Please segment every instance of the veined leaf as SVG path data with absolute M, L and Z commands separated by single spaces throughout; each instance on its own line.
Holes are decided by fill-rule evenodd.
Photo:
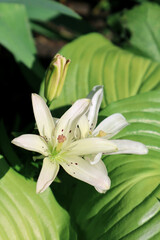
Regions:
M 68 104 L 72 104 L 77 99 L 87 96 L 90 90 L 96 85 L 104 85 L 104 96 L 103 107 L 112 102 L 135 95 L 138 93 L 146 92 L 151 90 L 160 88 L 160 64 L 145 58 L 134 55 L 115 46 L 109 41 L 99 34 L 93 33 L 81 37 L 67 45 L 60 51 L 65 57 L 71 59 L 71 62 L 62 92 L 59 98 L 51 105 L 51 109 Z M 43 87 L 41 90 L 41 96 L 43 93 Z
M 159 239 L 160 235 L 160 156 L 160 91 L 155 91 L 142 94 L 113 103 L 101 112 L 101 116 L 107 116 L 114 113 L 119 112 L 123 114 L 131 124 L 114 137 L 117 139 L 129 139 L 141 142 L 147 145 L 149 152 L 147 155 L 130 155 L 128 154 L 107 156 L 103 158 L 107 167 L 111 181 L 111 189 L 104 195 L 98 193 L 90 187 L 84 184 L 80 184 L 76 191 L 75 197 L 73 201 L 73 212 L 81 229 L 84 234 L 86 240 L 107 240 L 105 239 L 114 240 L 138 240 Z
M 2 156 L 0 158 L 0 239 L 3 240 L 16 240 L 20 239 L 31 240 L 31 239 L 35 240 L 39 239 L 48 240 L 69 240 L 75 239 L 75 235 L 71 235 L 70 221 L 69 216 L 65 210 L 61 208 L 55 199 L 49 187 L 44 193 L 40 194 L 35 194 L 36 183 L 30 180 L 26 179 L 22 176 L 9 167 Z

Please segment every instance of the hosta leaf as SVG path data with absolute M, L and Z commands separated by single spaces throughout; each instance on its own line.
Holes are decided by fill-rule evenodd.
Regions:
M 137 94 L 138 93 L 146 92 L 160 87 L 159 83 L 160 81 L 160 64 L 139 56 L 134 55 L 115 46 L 108 40 L 99 34 L 93 33 L 81 37 L 64 47 L 61 52 L 65 57 L 71 59 L 71 63 L 68 71 L 66 80 L 60 97 L 55 101 L 51 107 L 51 109 L 68 104 L 72 104 L 76 99 L 87 96 L 94 85 L 104 85 L 104 96 L 103 107 L 108 104 L 117 100 L 129 97 Z M 43 89 L 41 89 L 41 94 L 43 93 Z
M 160 20 L 159 22 L 160 16 L 160 7 L 159 5 L 155 3 L 151 3 L 147 2 L 148 3 L 143 3 L 142 5 L 134 7 L 132 10 L 126 11 L 124 15 L 125 23 L 126 27 L 130 30 L 131 34 L 131 37 L 129 41 L 130 45 L 136 49 L 142 54 L 150 58 L 159 62 L 160 62 Z
M 71 236 L 70 227 L 70 221 L 69 216 L 66 211 L 62 209 L 55 199 L 50 189 L 46 190 L 43 194 L 35 194 L 36 183 L 30 180 L 26 179 L 22 176 L 9 167 L 2 156 L 0 158 L 0 239 L 3 240 L 16 240 L 20 239 L 33 240 L 41 239 L 46 240 L 62 240 L 69 240 L 75 239 L 74 235 Z
M 135 240 L 159 239 L 160 233 L 160 154 L 160 91 L 155 91 L 142 94 L 113 103 L 101 112 L 101 116 L 107 116 L 114 113 L 119 112 L 123 114 L 131 124 L 114 137 L 117 139 L 129 139 L 142 142 L 147 145 L 149 152 L 147 155 L 114 155 L 104 157 L 104 161 L 107 167 L 112 184 L 110 190 L 105 194 L 99 194 L 92 188 L 84 184 L 80 184 L 76 191 L 72 206 L 73 206 L 72 211 L 76 218 L 81 230 L 84 234 L 86 240 L 107 240 L 105 239 L 114 240 Z
M 31 68 L 35 58 L 34 53 L 35 55 L 36 51 L 34 44 L 33 37 L 32 39 L 29 23 L 27 16 L 26 10 L 24 5 L 18 4 L 14 4 L 0 3 L 0 43 L 10 51 L 12 52 L 12 53 L 18 61 L 23 62 L 27 67 Z

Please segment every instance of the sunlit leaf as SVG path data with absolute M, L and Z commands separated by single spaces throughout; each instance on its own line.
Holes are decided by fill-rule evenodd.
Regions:
M 39 240 L 43 239 L 52 240 L 70 240 L 75 239 L 75 236 L 73 232 L 71 234 L 70 218 L 66 211 L 62 209 L 55 199 L 49 187 L 44 193 L 39 195 L 35 193 L 36 183 L 21 176 L 8 166 L 3 157 L 1 155 L 0 162 L 0 239 L 3 240 L 32 239 Z
M 105 116 L 118 112 L 122 113 L 128 120 L 130 124 L 115 137 L 117 139 L 132 139 L 146 144 L 149 150 L 149 154 L 145 155 L 114 155 L 105 157 L 104 161 L 108 169 L 112 184 L 111 189 L 105 194 L 100 194 L 85 184 L 79 184 L 72 205 L 72 211 L 80 227 L 81 231 L 85 237 L 82 239 L 89 240 L 107 240 L 105 239 L 114 240 L 132 240 L 139 239 L 143 240 L 152 239 L 159 239 L 160 235 L 160 156 L 160 94 L 159 90 L 154 92 L 146 93 L 132 97 L 113 103 L 101 112 L 101 116 Z
M 71 63 L 67 75 L 61 95 L 51 106 L 52 109 L 56 107 L 71 104 L 78 98 L 86 97 L 94 85 L 104 85 L 104 96 L 103 107 L 112 102 L 135 95 L 138 93 L 146 92 L 160 87 L 160 64 L 145 58 L 134 55 L 115 46 L 108 40 L 99 34 L 93 33 L 81 37 L 67 45 L 60 51 L 65 57 L 71 59 Z M 41 94 L 43 94 L 43 89 L 41 89 Z

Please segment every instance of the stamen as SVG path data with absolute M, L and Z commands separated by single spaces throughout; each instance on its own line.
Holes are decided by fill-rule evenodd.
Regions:
M 101 129 L 96 137 L 103 137 L 107 135 L 108 134 L 103 131 Z
M 58 141 L 57 148 L 56 146 L 56 151 L 59 152 L 61 150 L 63 143 L 66 139 L 66 137 L 62 134 L 63 135 L 59 135 L 57 139 Z

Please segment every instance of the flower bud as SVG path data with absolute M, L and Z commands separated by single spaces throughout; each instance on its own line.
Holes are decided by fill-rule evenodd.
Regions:
M 56 54 L 52 60 L 46 72 L 45 79 L 45 92 L 44 90 L 45 97 L 49 103 L 50 102 L 59 96 L 63 87 L 69 64 L 70 64 L 70 60 L 66 60 L 66 58 L 59 54 Z

